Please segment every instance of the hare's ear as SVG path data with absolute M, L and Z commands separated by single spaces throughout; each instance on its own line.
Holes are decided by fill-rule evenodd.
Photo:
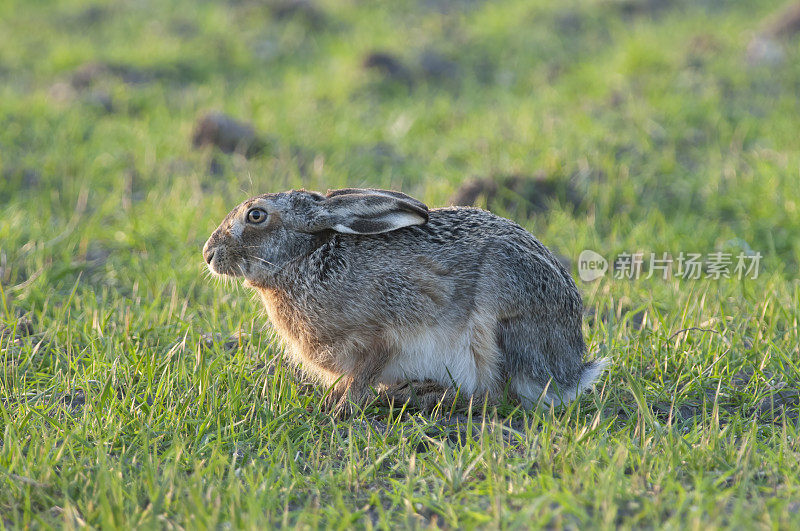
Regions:
M 363 189 L 353 188 L 345 188 L 347 189 L 328 190 L 326 197 L 331 198 L 344 195 L 372 195 L 383 196 L 400 200 L 416 206 L 427 213 L 428 207 L 423 203 L 403 193 L 389 190 L 376 189 L 370 188 Z
M 374 234 L 383 233 L 414 225 L 422 225 L 428 221 L 428 209 L 426 205 L 404 194 L 397 192 L 368 189 L 345 189 L 328 192 L 326 199 L 317 203 L 316 213 L 311 224 L 315 231 L 330 229 L 338 232 L 352 234 Z

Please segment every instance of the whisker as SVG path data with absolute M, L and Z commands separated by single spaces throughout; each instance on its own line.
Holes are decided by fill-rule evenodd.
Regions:
M 279 268 L 279 266 L 265 259 L 256 256 L 252 256 L 248 258 L 250 258 L 258 260 L 267 264 L 274 267 Z

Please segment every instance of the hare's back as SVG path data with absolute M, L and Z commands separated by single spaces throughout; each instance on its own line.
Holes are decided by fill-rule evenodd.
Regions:
M 493 295 L 503 299 L 510 297 L 509 303 L 516 303 L 521 299 L 545 302 L 559 300 L 571 307 L 580 305 L 580 297 L 572 277 L 551 251 L 540 242 L 529 232 L 514 222 L 480 209 L 472 208 L 454 207 L 431 210 L 428 224 L 413 228 L 427 236 L 432 249 L 439 247 L 436 260 L 455 269 L 466 269 L 478 273 L 476 282 L 491 290 L 496 290 Z
M 529 232 L 514 222 L 478 208 L 460 207 L 451 207 L 430 210 L 428 223 L 412 228 L 415 233 L 420 235 L 432 245 L 446 247 L 459 254 L 465 253 L 469 254 L 490 252 L 518 256 L 537 255 L 548 261 L 557 262 L 551 252 Z
M 361 292 L 368 286 L 375 284 L 374 296 L 390 293 L 393 298 L 404 289 L 412 293 L 421 286 L 438 296 L 432 297 L 449 307 L 458 299 L 465 308 L 482 300 L 491 301 L 492 306 L 519 307 L 562 299 L 565 294 L 572 304 L 579 299 L 574 281 L 552 253 L 530 233 L 512 221 L 477 208 L 451 207 L 430 210 L 428 223 L 377 235 L 337 235 L 336 246 L 353 276 L 348 276 L 352 289 Z

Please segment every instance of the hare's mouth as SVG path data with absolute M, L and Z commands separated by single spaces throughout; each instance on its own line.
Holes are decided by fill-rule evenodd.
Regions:
M 223 268 L 216 266 L 213 262 L 207 266 L 209 270 L 213 275 L 220 277 L 243 277 L 244 275 L 240 268 L 233 267 Z
M 221 259 L 219 252 L 211 251 L 205 257 L 208 269 L 213 275 L 220 277 L 240 277 L 244 276 L 244 270 L 242 266 L 237 264 L 233 264 L 228 260 Z

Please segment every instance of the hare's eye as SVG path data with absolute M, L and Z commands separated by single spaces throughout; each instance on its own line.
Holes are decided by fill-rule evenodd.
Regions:
M 247 222 L 254 224 L 259 224 L 266 220 L 268 215 L 263 209 L 255 208 L 250 210 L 247 214 Z

